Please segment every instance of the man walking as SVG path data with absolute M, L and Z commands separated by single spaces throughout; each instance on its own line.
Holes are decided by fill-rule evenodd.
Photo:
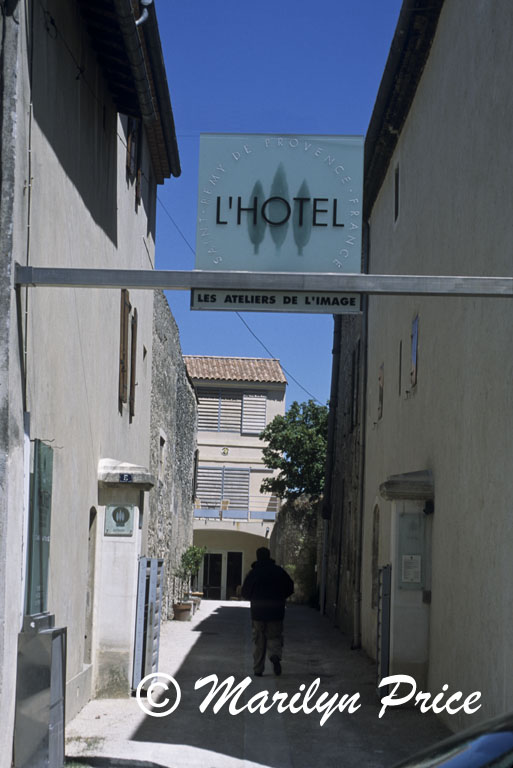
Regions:
M 251 571 L 247 574 L 242 587 L 242 597 L 251 602 L 252 633 L 254 646 L 253 655 L 255 676 L 262 676 L 264 670 L 266 651 L 269 659 L 273 665 L 275 675 L 281 675 L 281 663 L 283 639 L 283 623 L 286 599 L 294 593 L 294 583 L 284 569 L 276 565 L 271 558 L 269 548 L 261 547 L 256 551 L 257 559 L 252 565 Z

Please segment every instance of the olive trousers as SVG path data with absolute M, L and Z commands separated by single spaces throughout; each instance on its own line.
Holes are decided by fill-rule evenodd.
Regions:
M 275 656 L 281 660 L 282 655 L 283 637 L 283 620 L 275 621 L 258 621 L 252 620 L 253 656 L 253 666 L 255 674 L 261 674 L 264 669 L 266 652 L 269 659 Z

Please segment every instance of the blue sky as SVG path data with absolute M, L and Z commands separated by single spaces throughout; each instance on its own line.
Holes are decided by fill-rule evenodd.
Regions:
M 182 168 L 181 178 L 168 180 L 158 191 L 156 268 L 162 269 L 194 269 L 199 133 L 273 133 L 365 135 L 400 10 L 401 0 L 319 0 L 315 3 L 293 0 L 247 2 L 236 0 L 155 0 L 174 115 Z M 189 311 L 189 293 L 173 291 L 166 294 L 178 325 L 184 354 L 268 357 L 269 353 L 278 358 L 288 373 L 287 403 L 305 400 L 312 396 L 325 404 L 330 389 L 333 316 L 250 312 L 241 315 L 253 334 L 234 312 L 207 312 Z

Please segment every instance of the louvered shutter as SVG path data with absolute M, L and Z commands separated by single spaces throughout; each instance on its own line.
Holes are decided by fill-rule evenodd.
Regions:
M 249 489 L 250 469 L 224 468 L 223 499 L 229 501 L 229 510 L 247 510 L 249 507 Z
M 197 471 L 196 494 L 197 499 L 199 499 L 201 507 L 219 508 L 221 503 L 223 482 L 223 467 L 205 467 L 199 466 Z
M 198 430 L 219 431 L 219 391 L 199 390 L 198 391 Z
M 129 318 L 131 309 L 131 305 L 129 299 L 129 293 L 127 289 L 121 289 L 120 334 L 119 378 L 119 403 L 126 403 L 128 395 L 128 385 L 129 355 L 128 351 L 129 347 L 128 339 L 129 335 Z
M 137 309 L 134 309 L 131 325 L 131 348 L 130 371 L 129 409 L 129 417 L 131 422 L 135 414 L 135 399 L 137 379 L 137 336 L 138 320 Z
M 267 398 L 265 394 L 259 393 L 244 393 L 243 398 L 242 423 L 242 432 L 248 434 L 260 434 L 266 425 L 266 404 Z
M 219 431 L 240 432 L 241 428 L 242 400 L 241 394 L 225 390 L 221 392 L 220 410 Z

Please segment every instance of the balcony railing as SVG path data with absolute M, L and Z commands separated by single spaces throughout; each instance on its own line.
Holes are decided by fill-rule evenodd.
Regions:
M 215 500 L 207 500 L 196 497 L 194 505 L 194 515 L 195 519 L 202 518 L 212 519 L 246 521 L 257 520 L 274 521 L 280 505 L 280 499 L 274 496 L 266 496 L 260 494 L 249 497 L 248 504 L 245 508 L 229 499 Z

